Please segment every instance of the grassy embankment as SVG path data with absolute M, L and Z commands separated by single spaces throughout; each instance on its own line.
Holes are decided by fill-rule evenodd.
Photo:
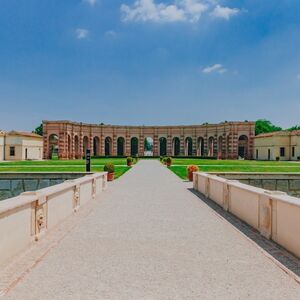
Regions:
M 187 179 L 186 168 L 189 165 L 197 165 L 201 171 L 206 172 L 260 172 L 271 173 L 275 172 L 279 173 L 296 172 L 300 172 L 300 162 L 265 161 L 233 160 L 216 160 L 194 159 L 173 159 L 172 166 L 169 168 L 182 179 Z
M 6 162 L 0 162 L 0 172 L 85 172 L 85 160 L 57 160 L 53 160 L 37 161 L 28 161 Z M 92 172 L 102 172 L 105 164 L 108 163 L 113 163 L 115 166 L 115 178 L 118 178 L 131 168 L 127 166 L 125 158 L 93 158 L 91 164 L 92 168 Z

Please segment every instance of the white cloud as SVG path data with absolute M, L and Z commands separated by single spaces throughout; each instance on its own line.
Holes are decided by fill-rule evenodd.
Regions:
M 94 6 L 97 2 L 97 0 L 83 0 L 83 2 L 87 3 L 92 6 Z
M 225 68 L 220 64 L 216 64 L 211 66 L 206 67 L 201 71 L 206 74 L 215 73 L 223 74 L 227 72 L 228 70 Z
M 225 19 L 225 20 L 229 20 L 232 16 L 237 15 L 240 11 L 239 9 L 235 8 L 223 7 L 219 5 L 217 5 L 211 13 L 212 16 Z
M 125 4 L 122 4 L 120 9 L 122 14 L 122 21 L 127 22 L 144 22 L 148 21 L 164 23 L 169 22 L 177 22 L 181 21 L 196 22 L 200 19 L 201 15 L 209 8 L 207 0 L 174 0 L 174 2 L 170 4 L 166 4 L 162 2 L 156 4 L 155 0 L 136 0 L 133 5 L 130 6 Z
M 105 36 L 112 38 L 113 38 L 117 37 L 117 33 L 116 32 L 112 30 L 109 30 L 105 32 Z
M 76 34 L 77 39 L 85 39 L 87 38 L 89 34 L 89 30 L 81 28 L 77 28 L 75 32 Z

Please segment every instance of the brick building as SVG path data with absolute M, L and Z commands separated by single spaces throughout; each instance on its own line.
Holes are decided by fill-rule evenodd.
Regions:
M 153 144 L 152 155 L 157 156 L 161 155 L 182 156 L 217 157 L 225 159 L 236 159 L 240 157 L 251 160 L 253 151 L 253 139 L 255 132 L 255 122 L 226 122 L 218 124 L 211 124 L 184 126 L 128 126 L 106 125 L 87 124 L 68 121 L 43 121 L 44 141 L 44 158 L 49 160 L 56 152 L 60 159 L 76 159 L 84 157 L 85 150 L 90 148 L 93 156 L 123 156 L 134 155 L 145 156 L 145 139 L 151 139 Z

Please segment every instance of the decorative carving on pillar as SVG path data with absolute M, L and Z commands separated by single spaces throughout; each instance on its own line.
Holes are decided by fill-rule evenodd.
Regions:
M 96 197 L 96 178 L 93 178 L 92 187 L 92 198 L 95 199 Z
M 33 216 L 34 220 L 33 224 L 34 230 L 33 228 L 33 233 L 35 237 L 35 240 L 38 240 L 42 234 L 43 235 L 46 232 L 47 228 L 47 200 L 45 196 L 41 196 L 36 202 L 33 202 L 33 207 L 32 212 L 33 210 Z
M 80 185 L 76 185 L 75 187 L 73 199 L 73 207 L 75 212 L 77 212 L 79 208 L 80 204 Z

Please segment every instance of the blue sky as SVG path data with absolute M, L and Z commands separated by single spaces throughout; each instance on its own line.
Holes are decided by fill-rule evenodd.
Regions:
M 0 129 L 16 129 L 32 130 L 43 120 L 67 119 L 81 122 L 138 125 L 171 124 L 201 124 L 205 122 L 220 122 L 226 120 L 255 120 L 263 117 L 285 127 L 300 123 L 300 0 L 227 0 L 63 0 L 0 0 Z

